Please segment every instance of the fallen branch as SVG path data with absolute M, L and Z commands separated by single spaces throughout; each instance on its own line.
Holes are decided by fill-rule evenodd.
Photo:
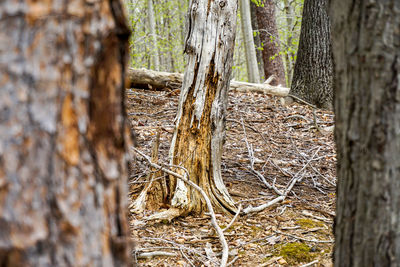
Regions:
M 204 199 L 208 208 L 211 218 L 211 222 L 217 233 L 221 244 L 223 249 L 220 266 L 222 267 L 226 267 L 229 253 L 229 248 L 226 240 L 222 230 L 217 223 L 216 216 L 214 211 L 210 200 L 203 189 L 202 189 L 197 185 L 188 179 L 188 174 L 186 169 L 185 172 L 185 177 L 179 174 L 157 164 L 152 162 L 150 158 L 142 152 L 134 147 L 132 147 L 133 150 L 147 161 L 151 167 L 161 170 L 168 174 L 172 175 L 179 179 L 180 179 L 195 189 L 200 192 Z
M 268 184 L 276 193 L 281 196 L 279 196 L 272 200 L 266 203 L 259 206 L 255 207 L 250 206 L 243 210 L 243 214 L 246 214 L 254 212 L 259 212 L 277 203 L 282 201 L 286 198 L 293 188 L 296 183 L 302 180 L 303 177 L 298 175 L 312 162 L 314 158 L 318 153 L 320 149 L 320 146 L 314 154 L 306 163 L 296 174 L 292 176 L 292 179 L 288 184 L 286 188 L 283 193 L 276 189 L 276 187 L 267 183 L 265 177 L 263 176 L 259 173 L 255 171 L 252 163 L 252 159 L 250 159 L 254 156 L 252 151 L 252 147 L 248 144 L 246 136 L 245 137 L 246 145 L 247 145 L 249 153 L 250 161 L 251 162 L 250 166 L 253 172 L 257 174 L 257 177 L 262 178 L 261 180 L 263 181 L 265 185 Z M 244 133 L 245 131 L 244 127 L 243 125 Z
M 314 260 L 314 261 L 308 263 L 300 266 L 298 267 L 306 267 L 313 266 L 313 265 L 318 263 L 319 261 L 318 260 Z
M 181 88 L 183 79 L 183 74 L 178 73 L 158 72 L 153 70 L 143 69 L 137 69 L 129 68 L 127 75 L 128 80 L 127 85 L 130 88 L 136 88 L 158 90 L 172 90 Z M 284 96 L 288 95 L 289 88 L 282 87 L 269 85 L 268 83 L 260 84 L 249 83 L 245 82 L 231 81 L 230 84 L 230 90 L 242 91 L 247 92 L 259 92 L 279 96 Z
M 231 221 L 223 230 L 223 232 L 224 232 L 231 227 L 236 219 L 240 213 L 242 206 L 240 203 L 237 211 L 237 212 Z

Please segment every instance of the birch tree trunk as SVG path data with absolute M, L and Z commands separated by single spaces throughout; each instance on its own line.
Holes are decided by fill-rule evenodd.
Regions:
M 153 4 L 153 0 L 149 0 L 147 1 L 148 5 L 148 17 L 150 32 L 152 42 L 152 46 L 150 49 L 152 53 L 151 58 L 151 62 L 153 66 L 154 70 L 159 71 L 160 69 L 160 62 L 158 50 L 157 41 L 157 33 L 156 29 L 155 16 Z
M 260 77 L 258 69 L 257 61 L 254 43 L 253 38 L 253 31 L 251 26 L 250 0 L 240 0 L 240 13 L 243 37 L 244 41 L 247 70 L 248 78 L 249 83 L 260 83 Z
M 51 1 L 23 1 L 3 0 L 0 5 L 0 221 L 0 266 L 127 266 L 131 262 L 125 200 L 127 195 L 126 188 L 127 169 L 126 150 L 129 140 L 125 123 L 124 96 L 124 76 L 129 34 L 121 4 L 118 0 L 90 2 L 79 0 L 73 2 L 55 3 Z
M 400 116 L 400 2 L 396 0 L 387 1 L 379 0 L 375 1 L 357 0 L 351 1 L 333 0 L 331 6 L 333 13 L 333 48 L 335 64 L 335 89 L 336 139 L 338 154 L 338 165 L 337 214 L 335 228 L 336 243 L 334 253 L 334 262 L 337 267 L 386 266 L 400 266 Z
M 260 33 L 260 38 L 263 44 L 263 48 L 262 52 L 264 65 L 264 74 L 266 79 L 273 75 L 277 78 L 270 85 L 279 85 L 286 86 L 286 81 L 284 67 L 282 59 L 280 53 L 280 46 L 278 30 L 276 25 L 275 6 L 274 2 L 271 0 L 261 0 L 259 5 L 255 7 L 256 11 L 256 15 Z
M 215 207 L 224 212 L 233 213 L 236 209 L 234 203 L 223 182 L 221 174 L 221 158 L 225 133 L 227 97 L 232 66 L 235 34 L 236 29 L 237 1 L 219 0 L 191 0 L 187 18 L 188 30 L 185 42 L 185 51 L 188 57 L 188 63 L 185 73 L 177 112 L 175 128 L 170 150 L 171 164 L 182 166 L 187 169 L 190 179 L 201 187 L 207 194 Z M 206 210 L 205 202 L 197 191 L 187 186 L 180 180 L 176 181 L 171 177 L 171 183 L 172 206 L 181 209 L 183 213 L 194 212 L 202 212 Z M 176 170 L 183 175 L 186 173 L 180 169 Z
M 291 87 L 289 94 L 293 95 L 319 107 L 328 109 L 332 109 L 333 105 L 333 70 L 330 31 L 330 22 L 328 14 L 328 0 L 304 0 L 303 15 L 299 45 Z

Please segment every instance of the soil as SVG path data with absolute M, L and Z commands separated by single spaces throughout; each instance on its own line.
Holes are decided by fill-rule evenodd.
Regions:
M 317 110 L 314 113 L 313 108 L 295 103 L 289 106 L 282 106 L 280 98 L 257 93 L 247 93 L 230 91 L 226 131 L 226 140 L 222 162 L 222 170 L 225 183 L 234 200 L 245 208 L 251 206 L 255 207 L 278 197 L 276 192 L 267 188 L 254 171 L 262 174 L 267 182 L 274 185 L 278 190 L 284 190 L 294 178 L 299 179 L 283 202 L 279 202 L 260 212 L 239 216 L 225 234 L 229 246 L 231 266 L 299 266 L 310 263 L 306 266 L 332 266 L 331 258 L 333 243 L 332 225 L 335 213 L 336 155 L 333 134 L 329 127 L 334 124 L 334 115 L 331 111 Z M 209 215 L 191 215 L 169 221 L 146 221 L 145 218 L 155 212 L 147 210 L 139 214 L 132 214 L 131 219 L 132 232 L 137 244 L 134 256 L 138 266 L 218 266 L 222 248 L 211 224 Z M 137 149 L 151 156 L 152 144 L 158 131 L 160 131 L 159 162 L 167 163 L 169 146 L 174 126 L 174 121 L 179 95 L 179 91 L 155 91 L 131 89 L 127 91 L 127 111 L 138 140 Z M 146 178 L 150 169 L 145 162 L 138 157 L 132 165 L 132 175 L 130 179 L 130 196 L 133 201 L 148 182 Z M 221 214 L 216 214 L 220 227 L 225 227 L 233 219 Z M 168 256 L 145 256 L 149 252 L 169 252 Z M 211 247 L 211 252 L 206 253 L 207 247 Z M 250 158 L 253 162 L 252 168 Z

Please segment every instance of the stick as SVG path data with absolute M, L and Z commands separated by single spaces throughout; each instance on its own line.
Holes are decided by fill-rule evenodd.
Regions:
M 231 227 L 236 219 L 240 213 L 242 206 L 240 203 L 237 211 L 237 212 L 231 221 L 223 230 L 223 232 L 224 232 Z

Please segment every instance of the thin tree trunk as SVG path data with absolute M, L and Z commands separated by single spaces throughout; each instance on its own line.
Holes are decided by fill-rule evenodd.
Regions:
M 250 0 L 239 0 L 240 4 L 240 9 L 242 30 L 244 42 L 246 62 L 247 67 L 248 81 L 251 83 L 260 83 L 260 76 L 258 70 L 257 61 L 254 43 L 253 38 L 253 31 L 251 26 Z
M 337 267 L 386 266 L 400 266 L 400 131 L 400 30 L 400 2 L 396 0 L 386 1 L 366 1 L 362 0 L 348 1 L 333 0 L 331 6 L 333 13 L 333 48 L 335 64 L 335 90 L 336 138 L 338 153 L 338 169 L 337 214 L 335 228 L 335 239 L 334 262 Z
M 332 109 L 333 103 L 333 70 L 330 31 L 330 22 L 327 11 L 328 9 L 328 0 L 304 0 L 303 15 L 299 45 L 292 83 L 289 94 L 301 98 L 307 102 L 323 108 Z
M 152 52 L 151 59 L 154 70 L 159 71 L 160 69 L 160 62 L 158 48 L 157 33 L 156 29 L 155 16 L 153 4 L 153 0 L 149 0 L 147 1 L 148 5 L 148 17 L 150 32 L 152 43 L 151 54 Z
M 0 3 L 0 52 L 0 211 L 0 266 L 127 266 L 132 260 L 130 256 L 128 225 L 126 215 L 126 191 L 127 165 L 126 156 L 128 127 L 125 123 L 124 96 L 124 76 L 129 32 L 120 2 L 116 0 L 92 2 L 89 6 L 84 0 L 79 0 L 70 5 L 52 5 L 37 1 L 19 1 L 5 0 Z
M 291 0 L 284 0 L 284 5 L 286 16 L 286 40 L 287 50 L 285 54 L 286 67 L 287 85 L 290 86 L 292 81 L 293 75 L 293 63 L 292 59 L 294 58 L 293 52 L 292 52 L 288 49 L 293 47 L 293 36 L 294 24 L 293 19 L 295 15 L 294 12 L 292 4 L 293 4 L 294 0 L 290 1 Z
M 236 23 L 237 1 L 200 0 L 191 2 L 187 19 L 188 31 L 185 43 L 185 51 L 188 56 L 188 65 L 186 69 L 176 117 L 176 124 L 170 151 L 171 163 L 187 169 L 190 179 L 204 189 L 215 207 L 224 212 L 233 213 L 236 209 L 234 203 L 223 182 L 221 174 L 221 165 L 222 147 L 225 136 L 225 128 L 227 97 L 232 66 Z M 177 181 L 171 176 L 171 193 L 173 206 L 181 209 L 183 213 L 194 212 L 202 212 L 207 209 L 204 201 L 199 193 L 192 188 L 187 187 L 181 180 Z M 177 171 L 184 175 L 184 171 L 178 168 Z
M 263 58 L 262 51 L 262 43 L 260 39 L 260 33 L 257 20 L 256 11 L 256 7 L 257 7 L 255 3 L 251 1 L 250 3 L 251 19 L 251 23 L 254 34 L 254 38 L 253 38 L 256 50 L 256 54 L 258 69 L 260 76 L 260 81 L 264 81 L 266 78 L 264 74 L 263 76 L 264 70 Z
M 278 30 L 277 28 L 275 14 L 275 3 L 271 0 L 262 0 L 258 6 L 256 6 L 256 11 L 257 21 L 259 26 L 260 36 L 263 46 L 262 52 L 264 65 L 264 74 L 266 78 L 268 78 L 273 75 L 277 78 L 270 84 L 275 85 L 279 85 L 286 86 L 285 72 L 283 62 L 280 53 L 280 46 Z

